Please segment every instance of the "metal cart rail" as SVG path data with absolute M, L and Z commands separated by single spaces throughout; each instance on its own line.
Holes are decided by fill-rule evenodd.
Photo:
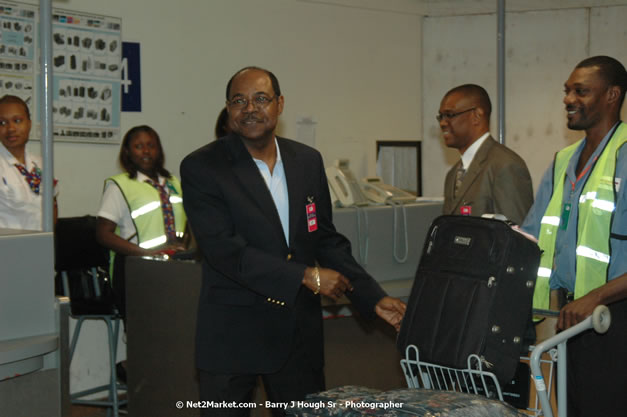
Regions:
M 605 306 L 597 306 L 592 315 L 576 325 L 551 337 L 535 346 L 530 347 L 531 354 L 527 357 L 521 357 L 521 360 L 529 360 L 531 369 L 531 377 L 535 385 L 536 391 L 535 407 L 530 407 L 526 409 L 534 416 L 540 416 L 553 417 L 553 411 L 549 399 L 549 394 L 547 388 L 552 386 L 554 375 L 554 364 L 557 364 L 557 404 L 566 404 L 566 359 L 567 355 L 566 344 L 568 339 L 584 331 L 592 328 L 599 333 L 605 333 L 609 328 L 611 321 L 609 309 Z M 493 399 L 503 401 L 502 389 L 495 375 L 484 368 L 481 358 L 474 353 L 468 356 L 466 369 L 457 369 L 426 362 L 420 360 L 418 348 L 413 344 L 406 347 L 405 357 L 400 362 L 409 388 L 417 388 L 452 391 L 481 395 Z M 566 407 L 558 407 L 558 417 L 566 417 Z M 542 369 L 542 364 L 546 364 L 548 367 L 546 379 Z M 541 358 L 545 352 L 549 353 L 550 359 Z M 544 314 L 554 315 L 554 312 L 540 312 Z

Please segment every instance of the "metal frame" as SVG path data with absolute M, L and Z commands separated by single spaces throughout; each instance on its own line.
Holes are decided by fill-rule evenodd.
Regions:
M 548 392 L 553 385 L 554 363 L 557 362 L 557 401 L 559 417 L 566 417 L 567 413 L 566 401 L 567 385 L 567 351 L 566 344 L 568 339 L 590 329 L 594 329 L 598 333 L 604 333 L 608 330 L 611 323 L 611 317 L 609 309 L 603 305 L 598 305 L 592 315 L 581 322 L 530 348 L 531 353 L 530 357 L 520 357 L 529 360 L 533 380 L 536 390 L 536 397 L 535 408 L 527 408 L 535 416 L 553 417 L 553 411 L 550 402 Z M 405 358 L 400 361 L 409 388 L 435 389 L 460 392 L 481 395 L 503 401 L 501 389 L 497 379 L 491 372 L 483 370 L 481 358 L 474 354 L 469 355 L 466 369 L 451 368 L 420 361 L 418 348 L 414 345 L 408 345 L 405 352 Z M 550 363 L 548 379 L 544 377 L 541 367 L 542 363 Z M 549 352 L 550 360 L 542 359 L 542 354 Z M 536 315 L 541 312 L 550 313 L 543 310 L 535 310 Z
M 500 385 L 495 375 L 484 369 L 481 359 L 477 354 L 471 354 L 467 359 L 467 368 L 462 369 L 447 367 L 419 360 L 419 350 L 414 344 L 406 347 L 405 358 L 400 361 L 409 388 L 418 388 L 451 391 L 485 396 L 490 399 L 504 401 Z M 550 359 L 538 358 L 540 364 L 548 364 L 548 388 L 553 385 L 554 364 L 557 360 L 557 349 L 549 349 Z M 526 409 L 534 416 L 544 415 L 539 407 L 541 400 L 536 396 L 534 406 Z M 520 360 L 530 360 L 530 356 L 522 356 Z M 530 352 L 535 348 L 531 345 Z
M 117 382 L 117 373 L 116 369 L 117 359 L 117 352 L 121 317 L 115 312 L 114 314 L 72 315 L 77 321 L 71 340 L 69 358 L 69 367 L 71 365 L 78 341 L 84 320 L 104 320 L 107 329 L 109 356 L 109 367 L 110 371 L 109 382 L 106 384 L 87 389 L 70 394 L 70 400 L 72 404 L 84 405 L 107 408 L 107 417 L 119 417 L 120 414 L 126 414 L 126 410 L 119 410 L 121 406 L 127 405 L 128 399 L 120 400 L 118 390 L 123 393 L 127 393 L 127 385 Z M 66 296 L 69 296 L 69 281 L 67 271 L 62 271 L 63 286 Z M 107 400 L 83 399 L 83 397 L 103 392 L 107 393 Z M 91 267 L 91 275 L 94 281 L 94 288 L 97 293 L 99 288 L 97 280 L 97 267 Z

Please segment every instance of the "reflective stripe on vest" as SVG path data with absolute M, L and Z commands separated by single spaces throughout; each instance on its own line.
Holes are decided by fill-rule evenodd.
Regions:
M 124 173 L 113 176 L 108 179 L 116 183 L 120 189 L 127 203 L 137 233 L 139 246 L 145 248 L 152 248 L 164 243 L 167 239 L 164 228 L 163 217 L 159 193 L 152 185 L 129 178 L 128 173 Z M 169 177 L 167 181 L 170 192 L 170 202 L 174 211 L 176 233 L 182 236 L 186 223 L 186 218 L 182 204 L 182 193 L 179 181 L 174 177 Z
M 140 243 L 139 246 L 145 249 L 149 249 L 163 244 L 167 242 L 167 238 L 165 234 L 156 238 L 145 241 Z
M 134 219 L 140 216 L 148 213 L 154 210 L 160 209 L 161 205 L 161 200 L 157 201 L 153 201 L 146 204 L 136 209 L 131 212 L 131 217 Z M 170 203 L 174 206 L 176 204 L 182 204 L 183 200 L 177 196 L 170 196 L 169 199 Z
M 610 260 L 610 237 L 612 217 L 615 207 L 614 181 L 617 155 L 620 148 L 627 140 L 627 125 L 621 122 L 601 153 L 581 192 L 578 205 L 576 263 L 575 298 L 579 298 L 607 283 L 607 272 Z M 563 194 L 568 164 L 582 141 L 580 141 L 557 153 L 554 163 L 553 194 L 541 222 L 538 244 L 543 251 L 540 264 L 533 302 L 534 308 L 549 309 L 549 279 L 552 273 L 554 259 L 556 238 L 561 219 L 560 217 L 563 207 Z

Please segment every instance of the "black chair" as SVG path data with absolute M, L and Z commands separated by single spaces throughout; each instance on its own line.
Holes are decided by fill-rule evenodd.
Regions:
M 64 294 L 70 298 L 71 316 L 77 320 L 70 346 L 70 366 L 76 348 L 83 322 L 87 320 L 103 320 L 107 327 L 110 369 L 110 383 L 70 394 L 72 404 L 88 405 L 107 408 L 107 416 L 119 417 L 119 407 L 126 404 L 127 400 L 119 400 L 119 391 L 126 393 L 126 386 L 117 382 L 116 357 L 121 317 L 116 309 L 108 271 L 109 258 L 108 251 L 98 244 L 95 235 L 97 217 L 91 216 L 60 218 L 56 222 L 55 237 L 55 268 L 62 284 Z M 107 400 L 88 400 L 83 397 L 107 391 Z

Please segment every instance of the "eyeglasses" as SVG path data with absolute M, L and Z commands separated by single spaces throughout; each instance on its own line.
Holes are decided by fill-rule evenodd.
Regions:
M 440 122 L 440 121 L 445 120 L 450 120 L 460 115 L 471 111 L 476 109 L 476 107 L 473 107 L 459 112 L 453 113 L 440 113 L 436 116 L 436 120 Z
M 278 96 L 270 97 L 263 95 L 253 97 L 252 102 L 253 106 L 258 109 L 260 108 L 264 108 L 270 104 Z M 248 107 L 249 100 L 243 97 L 237 97 L 226 101 L 227 105 L 235 109 L 243 109 Z

